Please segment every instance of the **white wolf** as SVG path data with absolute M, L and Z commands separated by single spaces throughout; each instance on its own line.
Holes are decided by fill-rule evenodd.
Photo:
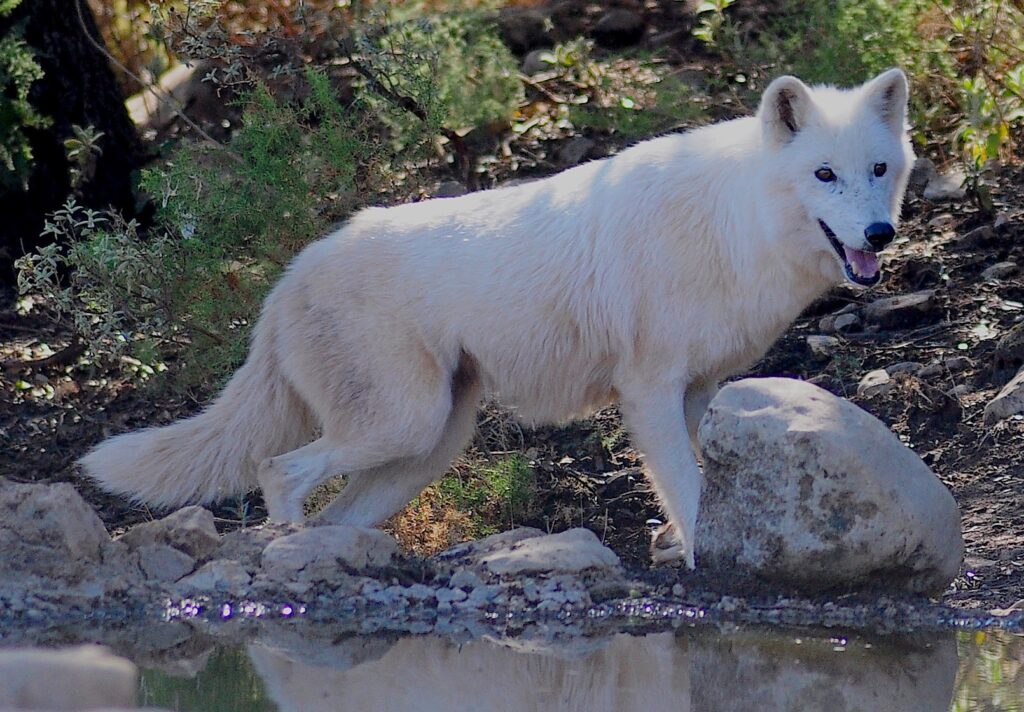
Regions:
M 349 476 L 343 492 L 320 515 L 322 521 L 372 526 L 391 516 L 444 471 L 472 435 L 478 403 L 487 389 L 529 422 L 565 421 L 616 401 L 679 540 L 672 555 L 694 566 L 694 534 L 702 477 L 690 439 L 719 381 L 752 365 L 810 302 L 842 279 L 869 286 L 881 277 L 876 253 L 892 240 L 913 156 L 905 125 L 908 90 L 905 74 L 895 68 L 854 89 L 812 88 L 787 75 L 768 86 L 756 115 L 640 143 L 607 160 L 591 162 L 543 180 L 451 198 L 360 212 L 338 231 L 300 253 L 265 302 L 247 360 L 213 404 L 200 414 L 172 425 L 114 437 L 81 459 L 86 472 L 105 488 L 160 507 L 210 501 L 260 485 L 272 520 L 302 521 L 304 500 L 315 486 L 337 474 Z

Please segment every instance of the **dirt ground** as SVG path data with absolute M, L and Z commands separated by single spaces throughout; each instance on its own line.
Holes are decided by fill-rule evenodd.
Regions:
M 963 571 L 942 601 L 961 608 L 1004 608 L 1024 598 L 1024 418 L 1018 416 L 986 427 L 981 411 L 1024 361 L 1024 169 L 1005 168 L 991 179 L 992 209 L 984 212 L 971 198 L 932 202 L 911 190 L 899 239 L 885 259 L 883 284 L 861 293 L 842 286 L 810 307 L 749 375 L 782 375 L 810 380 L 852 400 L 881 419 L 931 467 L 954 494 L 961 508 L 968 556 Z M 174 396 L 151 384 L 139 370 L 98 366 L 74 347 L 68 332 L 50 321 L 44 304 L 25 315 L 11 289 L 0 295 L 0 437 L 0 475 L 19 482 L 71 481 L 100 512 L 110 531 L 116 532 L 159 514 L 103 494 L 77 475 L 73 461 L 104 436 L 144 426 L 163 424 L 197 409 L 213 391 Z M 583 524 L 593 530 L 633 566 L 646 566 L 649 529 L 660 514 L 640 473 L 640 463 L 612 408 L 589 420 L 563 427 L 517 432 L 511 445 L 526 454 L 533 467 L 540 506 L 522 523 L 549 529 Z M 825 356 L 812 351 L 806 338 L 831 330 L 827 322 L 838 312 L 853 313 L 879 298 L 934 289 L 929 306 L 882 326 L 862 319 L 836 335 Z M 556 156 L 564 135 L 530 147 L 518 144 L 497 177 L 514 177 L 517 165 L 527 176 L 552 172 L 558 166 L 537 156 Z M 937 365 L 924 373 L 896 373 L 888 392 L 858 396 L 858 384 L 867 372 L 907 362 Z M 264 513 L 256 496 L 245 511 L 232 501 L 214 510 L 224 529 L 259 520 Z M 484 453 L 509 445 L 507 433 L 496 439 L 493 423 L 503 420 L 492 408 L 481 417 L 481 430 L 474 447 Z M 598 154 L 615 152 L 623 142 L 612 135 L 592 132 Z M 983 276 L 987 267 L 1009 262 L 999 277 Z

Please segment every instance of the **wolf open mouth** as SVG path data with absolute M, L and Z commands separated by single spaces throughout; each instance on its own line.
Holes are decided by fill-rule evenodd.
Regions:
M 873 252 L 855 249 L 843 244 L 825 222 L 819 218 L 818 222 L 833 248 L 843 262 L 845 274 L 848 280 L 862 286 L 872 286 L 878 283 L 881 277 L 879 262 L 877 255 Z

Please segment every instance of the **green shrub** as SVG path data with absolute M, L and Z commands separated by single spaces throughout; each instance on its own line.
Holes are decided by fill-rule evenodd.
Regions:
M 46 128 L 50 122 L 33 108 L 29 101 L 29 91 L 33 83 L 42 77 L 43 72 L 23 38 L 23 27 L 17 24 L 0 39 L 0 190 L 18 187 L 26 189 L 32 161 L 32 152 L 26 130 Z M 20 4 L 21 0 L 0 0 L 0 17 L 9 14 Z
M 324 233 L 331 221 L 348 212 L 356 202 L 356 167 L 366 162 L 372 147 L 334 96 L 324 75 L 309 72 L 309 98 L 297 107 L 278 102 L 261 86 L 247 95 L 242 123 L 227 149 L 186 143 L 170 159 L 144 173 L 142 184 L 157 202 L 156 226 L 142 237 L 136 223 L 84 209 L 71 201 L 48 221 L 46 233 L 60 240 L 18 261 L 21 291 L 43 294 L 92 345 L 97 354 L 121 355 L 126 352 L 154 361 L 168 343 L 182 346 L 187 368 L 179 370 L 184 385 L 218 380 L 237 366 L 244 354 L 250 325 L 267 290 L 295 252 Z

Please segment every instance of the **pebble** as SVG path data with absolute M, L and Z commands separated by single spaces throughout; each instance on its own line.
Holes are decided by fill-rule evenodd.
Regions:
M 886 369 L 877 369 L 867 373 L 861 380 L 857 389 L 857 396 L 863 398 L 869 398 L 878 395 L 887 393 L 891 391 L 895 385 Z

